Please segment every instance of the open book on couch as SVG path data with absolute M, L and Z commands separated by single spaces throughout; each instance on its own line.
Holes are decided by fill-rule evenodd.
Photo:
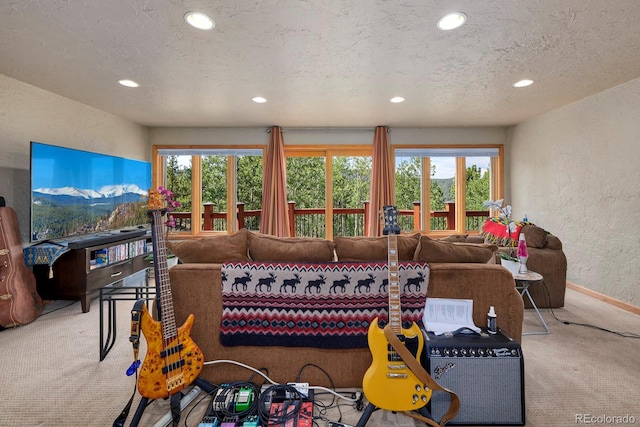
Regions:
M 480 328 L 475 325 L 472 318 L 473 312 L 473 300 L 466 299 L 428 298 L 427 298 L 423 315 L 423 324 L 426 331 L 439 335 L 447 333 L 452 333 L 461 329 L 467 328 L 480 334 Z

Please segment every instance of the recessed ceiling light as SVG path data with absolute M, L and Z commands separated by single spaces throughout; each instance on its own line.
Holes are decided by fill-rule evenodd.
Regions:
M 513 84 L 513 87 L 518 88 L 526 87 L 531 85 L 535 82 L 533 80 L 527 79 L 523 79 Z
M 390 99 L 391 104 L 392 103 L 399 103 L 404 102 L 405 98 L 401 97 L 394 97 Z
M 118 83 L 124 86 L 134 88 L 139 87 L 139 85 L 137 82 L 127 79 L 122 79 L 118 81 Z
M 198 29 L 205 30 L 212 30 L 215 26 L 215 22 L 208 16 L 202 13 L 198 12 L 187 12 L 184 16 L 185 21 L 192 26 Z
M 459 12 L 455 12 L 446 15 L 440 18 L 437 23 L 437 27 L 441 30 L 451 30 L 457 28 L 461 26 L 465 23 L 467 18 L 466 14 Z
M 252 97 L 252 102 L 253 101 L 257 103 L 266 103 L 267 101 L 268 100 L 262 97 L 258 96 L 253 98 Z

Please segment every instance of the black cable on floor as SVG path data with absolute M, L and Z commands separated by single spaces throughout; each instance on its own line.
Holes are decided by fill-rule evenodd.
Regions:
M 629 332 L 620 332 L 611 330 L 601 327 L 595 325 L 565 320 L 559 319 L 554 312 L 550 302 L 551 301 L 550 294 L 548 287 L 545 281 L 543 281 L 543 285 L 546 294 L 548 306 L 547 308 L 550 312 L 555 320 L 563 324 L 568 325 L 573 325 L 585 327 L 613 334 L 621 337 L 626 338 L 640 339 L 640 335 L 635 333 Z

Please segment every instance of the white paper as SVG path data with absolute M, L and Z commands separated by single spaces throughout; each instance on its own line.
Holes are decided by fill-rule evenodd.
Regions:
M 423 317 L 423 325 L 427 331 L 439 335 L 449 332 L 453 332 L 461 328 L 467 327 L 480 334 L 481 329 L 473 323 L 473 300 L 463 299 L 427 298 Z

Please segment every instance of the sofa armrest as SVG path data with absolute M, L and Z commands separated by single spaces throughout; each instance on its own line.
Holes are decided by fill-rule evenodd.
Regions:
M 194 314 L 195 318 L 191 336 L 202 351 L 208 361 L 217 354 L 217 350 L 221 345 L 219 339 L 219 334 L 222 306 L 221 264 L 201 263 L 186 263 L 177 265 L 168 270 L 171 285 L 176 324 L 181 326 L 189 314 Z
M 532 297 L 539 308 L 550 307 L 556 308 L 564 306 L 565 293 L 566 288 L 567 260 L 564 251 L 544 248 L 528 248 L 529 258 L 527 262 L 528 269 L 539 273 L 544 277 L 544 286 L 532 286 L 529 290 Z M 527 308 L 529 304 L 527 300 Z
M 490 306 L 494 306 L 497 314 L 497 325 L 515 340 L 521 343 L 524 311 L 523 301 L 515 286 L 515 282 L 510 272 L 500 265 L 466 263 L 462 264 L 450 263 L 434 263 L 430 265 L 431 271 L 427 297 L 438 298 L 469 299 L 473 300 L 473 321 L 477 326 L 486 327 L 488 313 Z

